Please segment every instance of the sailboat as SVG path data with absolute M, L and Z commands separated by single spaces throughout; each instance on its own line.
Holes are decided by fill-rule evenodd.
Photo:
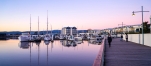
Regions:
M 24 42 L 33 41 L 33 39 L 31 35 L 31 14 L 30 17 L 30 32 L 28 33 L 21 33 L 23 34 L 18 37 L 18 38 L 20 42 Z
M 29 38 L 30 34 L 28 33 L 21 33 L 23 34 L 18 37 L 18 38 L 20 42 L 28 42 L 30 40 L 30 36 Z
M 50 41 L 51 39 L 50 33 L 49 35 L 48 32 L 48 10 L 47 12 L 47 33 L 44 38 L 44 41 Z
M 30 17 L 30 34 L 29 41 L 32 42 L 34 41 L 34 39 L 32 35 L 31 34 L 31 14 Z
M 38 18 L 38 35 L 35 39 L 34 41 L 39 42 L 41 42 L 41 37 L 39 35 L 39 15 Z

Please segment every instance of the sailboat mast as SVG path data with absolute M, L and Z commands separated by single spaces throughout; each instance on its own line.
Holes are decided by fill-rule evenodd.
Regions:
M 39 15 L 38 17 L 38 37 L 39 35 Z
M 47 35 L 48 33 L 48 9 L 47 11 Z
M 52 34 L 52 24 L 51 26 L 51 36 Z
M 30 16 L 30 34 L 29 32 L 30 36 L 30 41 L 31 39 L 31 13 Z
M 30 36 L 31 34 L 31 13 L 30 15 Z

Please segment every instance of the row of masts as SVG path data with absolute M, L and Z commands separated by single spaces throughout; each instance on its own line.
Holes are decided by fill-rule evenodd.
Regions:
M 48 9 L 47 11 L 47 35 L 48 33 Z M 30 36 L 31 34 L 31 13 L 30 15 Z M 39 15 L 38 17 L 38 37 L 39 35 Z M 51 26 L 51 35 L 52 33 L 52 24 Z

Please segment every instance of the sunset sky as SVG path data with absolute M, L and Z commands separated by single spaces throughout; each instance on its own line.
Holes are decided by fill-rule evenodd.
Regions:
M 149 23 L 150 23 L 151 7 L 151 0 L 0 0 L 0 31 L 26 31 L 30 30 L 30 13 L 31 15 L 32 30 L 34 31 L 38 30 L 38 15 L 39 17 L 40 27 L 39 25 L 40 30 L 46 30 L 47 26 L 47 11 L 48 9 L 48 14 L 49 30 L 51 29 L 50 27 L 52 24 L 52 29 L 61 29 L 62 27 L 71 26 L 71 27 L 74 26 L 78 28 L 79 29 L 90 29 L 88 28 L 95 29 L 100 29 L 111 28 L 116 27 L 123 22 L 125 25 L 129 25 L 140 24 L 142 21 L 142 14 L 137 12 L 135 16 L 132 16 L 132 11 L 141 11 L 141 6 L 143 6 L 145 11 L 150 11 L 150 12 L 148 12 L 144 13 L 144 21 L 149 21 Z

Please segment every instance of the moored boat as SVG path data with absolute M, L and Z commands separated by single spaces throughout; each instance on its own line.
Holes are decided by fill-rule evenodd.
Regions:
M 21 33 L 23 34 L 18 37 L 19 41 L 24 42 L 31 40 L 30 39 L 30 34 L 28 33 Z
M 41 42 L 42 39 L 39 34 L 39 15 L 38 18 L 38 37 L 37 35 L 34 41 L 37 42 Z

